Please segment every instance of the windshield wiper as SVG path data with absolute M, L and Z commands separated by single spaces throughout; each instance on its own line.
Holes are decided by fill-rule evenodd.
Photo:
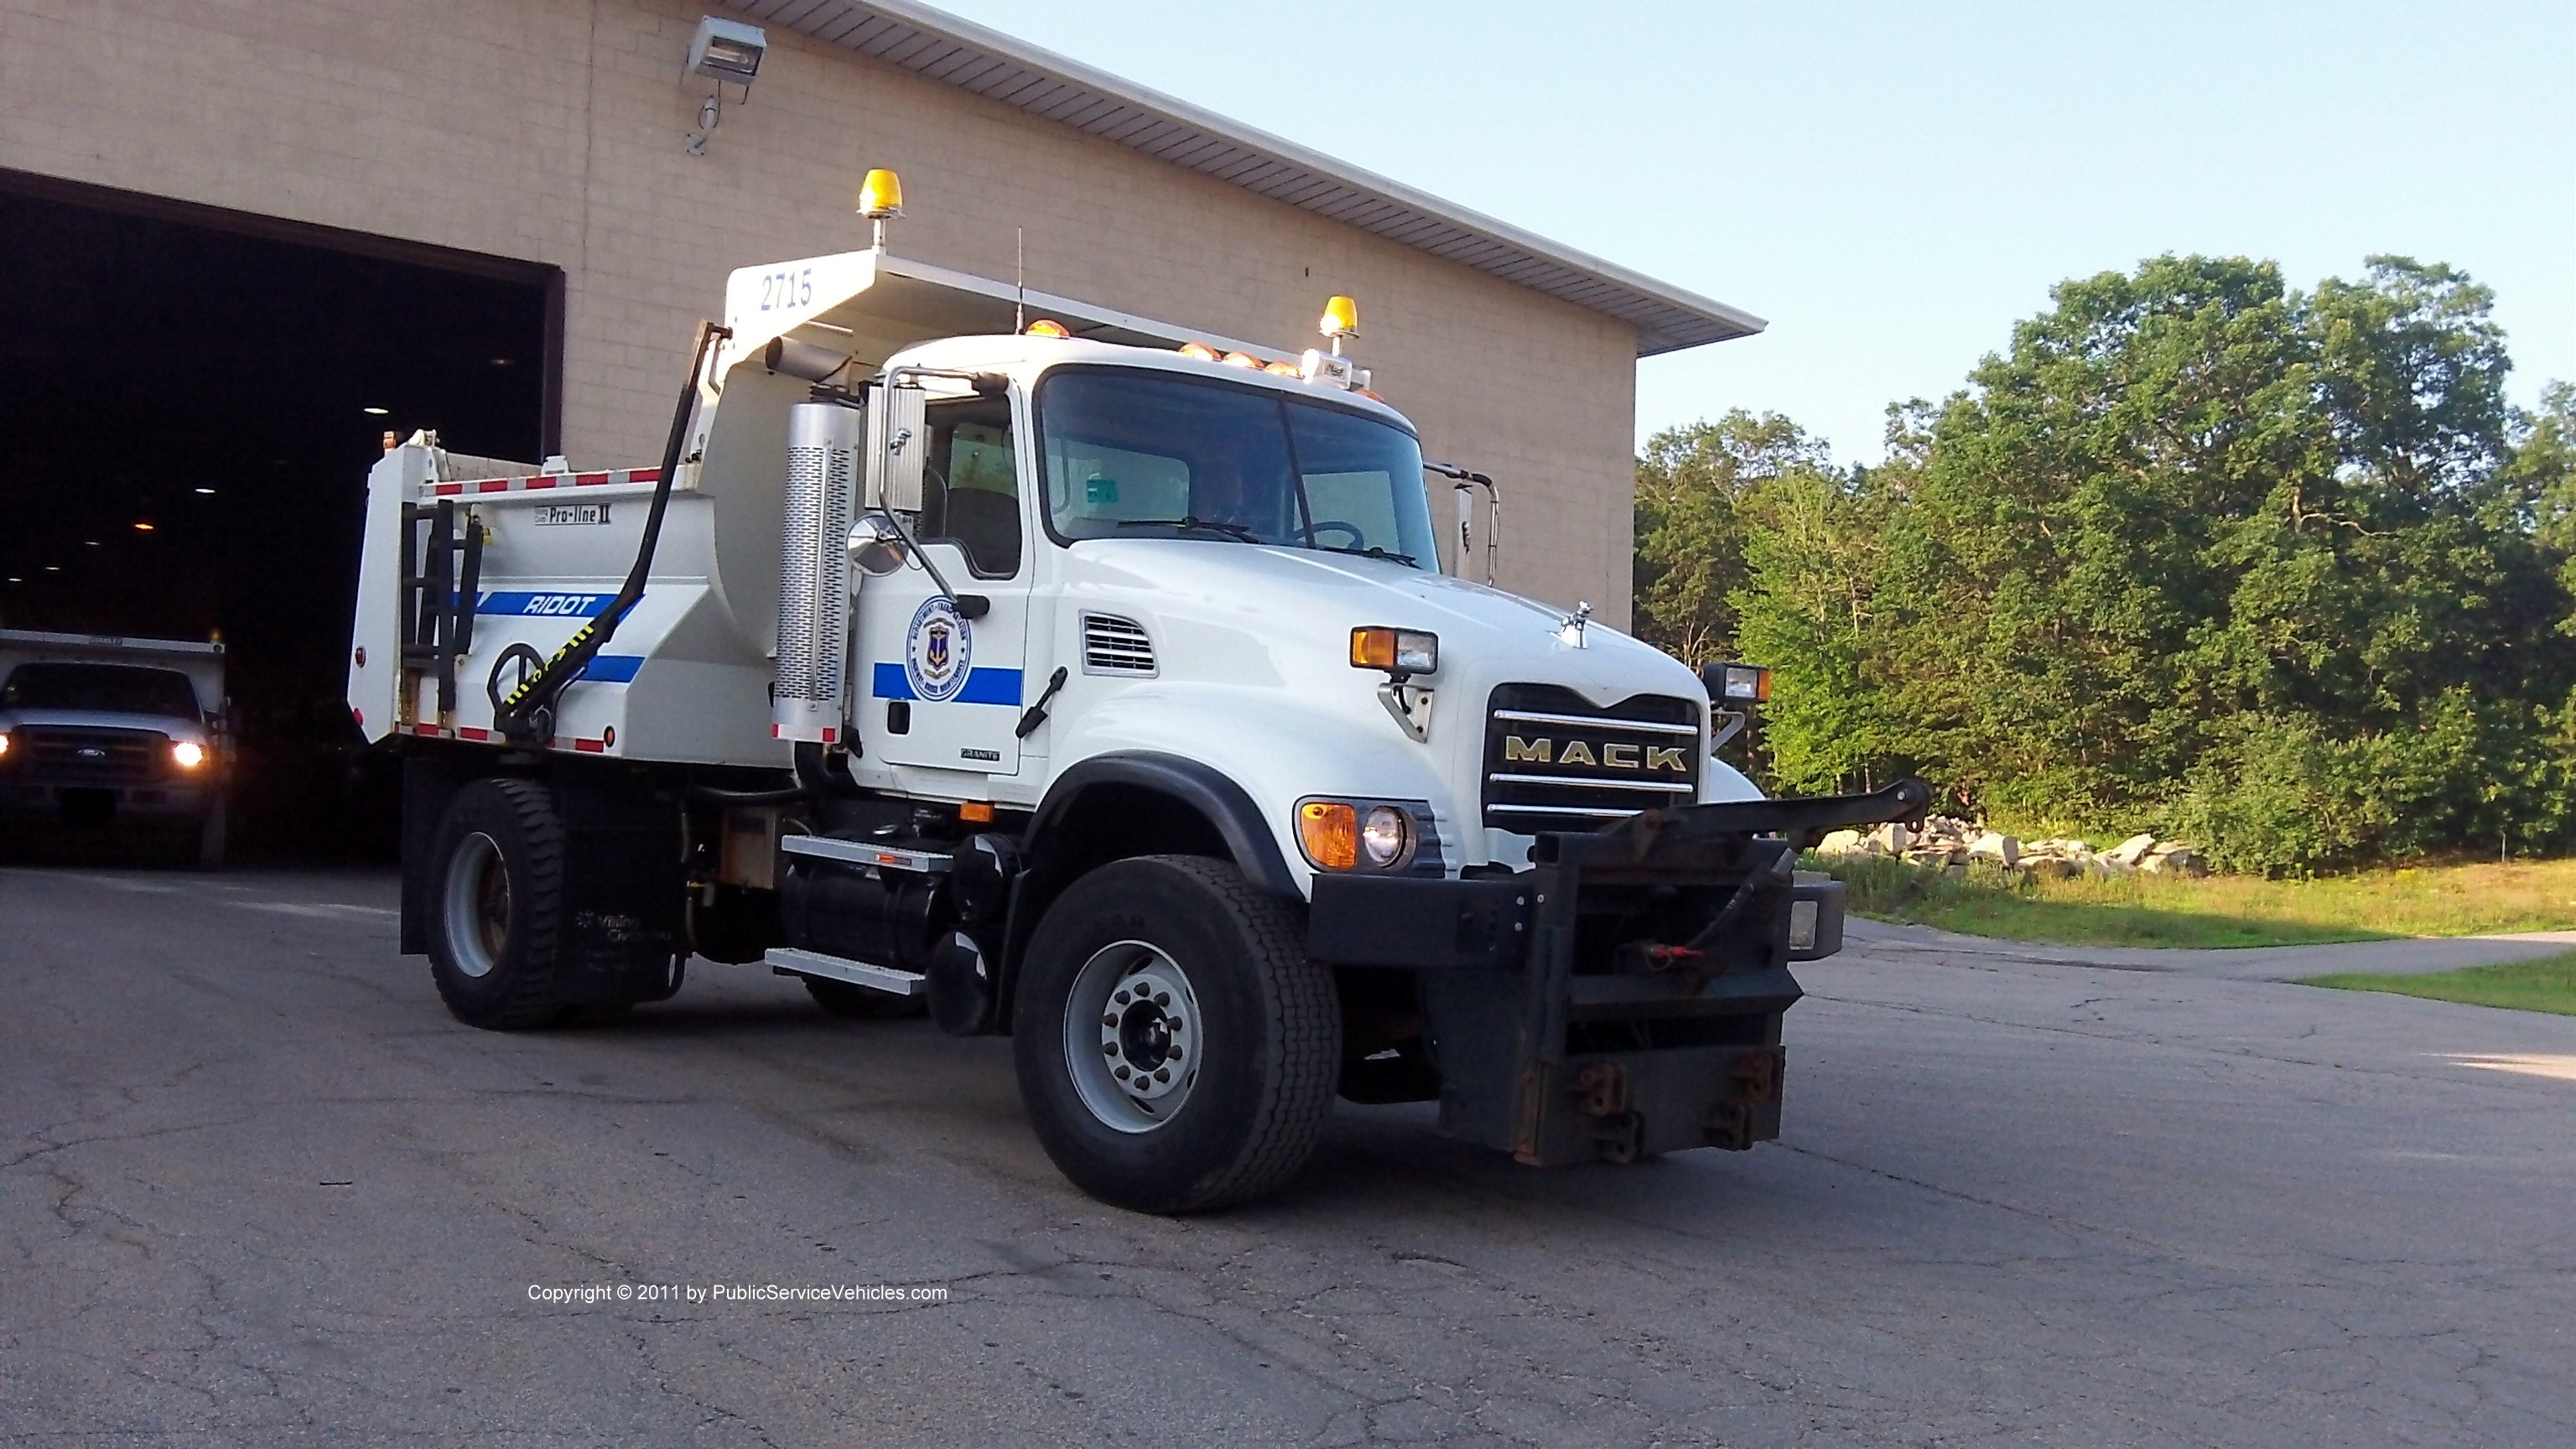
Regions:
M 1188 516 L 1175 519 L 1127 519 L 1118 521 L 1119 528 L 1148 527 L 1156 526 L 1203 530 L 1217 532 L 1247 543 L 1261 543 L 1259 539 L 1248 526 Z
M 1387 550 L 1377 545 L 1360 548 L 1315 544 L 1315 549 L 1396 561 L 1408 566 L 1417 566 L 1416 556 Z

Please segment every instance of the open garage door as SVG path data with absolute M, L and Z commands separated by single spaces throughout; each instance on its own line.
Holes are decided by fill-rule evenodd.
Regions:
M 390 839 L 391 792 L 352 787 L 353 732 L 341 697 L 366 477 L 387 433 L 432 426 L 460 452 L 535 460 L 555 450 L 561 273 L 550 267 L 332 231 L 0 172 L 0 519 L 0 626 L 226 641 L 238 747 L 233 795 L 235 840 L 254 855 L 339 855 Z

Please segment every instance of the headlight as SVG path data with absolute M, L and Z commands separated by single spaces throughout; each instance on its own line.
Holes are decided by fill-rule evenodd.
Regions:
M 9 734 L 4 731 L 0 731 L 0 757 L 5 757 L 8 753 L 11 746 L 11 740 Z
M 171 750 L 173 761 L 183 769 L 195 769 L 202 765 L 207 757 L 205 749 L 195 742 L 182 741 L 174 744 Z
M 1395 864 L 1405 856 L 1411 844 L 1411 819 L 1405 811 L 1391 805 L 1380 805 L 1370 809 L 1360 830 L 1360 847 L 1371 865 L 1383 868 Z
M 1349 661 L 1353 667 L 1382 669 L 1397 677 L 1399 682 L 1410 675 L 1435 673 L 1438 667 L 1439 642 L 1436 634 L 1426 631 L 1406 630 L 1383 626 L 1354 628 L 1351 632 Z
M 1416 837 L 1416 811 L 1401 804 L 1310 798 L 1298 804 L 1296 818 L 1298 841 L 1308 860 L 1319 869 L 1335 871 L 1399 869 L 1413 862 L 1419 847 Z
M 1771 672 L 1767 667 L 1734 662 L 1708 664 L 1702 671 L 1702 678 L 1712 701 L 1722 707 L 1758 704 L 1768 700 L 1771 690 Z

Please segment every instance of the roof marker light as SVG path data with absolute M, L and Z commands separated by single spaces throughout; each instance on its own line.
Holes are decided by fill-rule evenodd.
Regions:
M 1237 351 L 1226 353 L 1222 360 L 1225 364 L 1250 369 L 1259 369 L 1262 365 L 1258 360 L 1243 352 Z
M 1051 319 L 1042 318 L 1029 324 L 1026 330 L 1026 335 L 1038 337 L 1069 339 L 1072 334 L 1064 325 Z
M 1181 355 L 1203 361 L 1219 361 L 1219 354 L 1205 345 L 1197 342 L 1189 342 L 1176 349 Z

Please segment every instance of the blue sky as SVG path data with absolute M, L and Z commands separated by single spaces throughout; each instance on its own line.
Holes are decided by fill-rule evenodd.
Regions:
M 1651 360 L 1639 368 L 1639 434 L 1740 407 L 1786 412 L 1854 461 L 1879 456 L 1882 408 L 1893 399 L 1946 394 L 2062 281 L 2173 250 L 2270 257 L 2302 289 L 2384 251 L 2452 263 L 2493 288 L 2517 365 L 2514 398 L 2529 406 L 2545 379 L 2576 379 L 2576 4 L 1882 5 L 1377 0 L 1368 6 L 1212 4 L 1202 0 L 932 0 L 947 10 L 1770 319 L 1767 335 Z

